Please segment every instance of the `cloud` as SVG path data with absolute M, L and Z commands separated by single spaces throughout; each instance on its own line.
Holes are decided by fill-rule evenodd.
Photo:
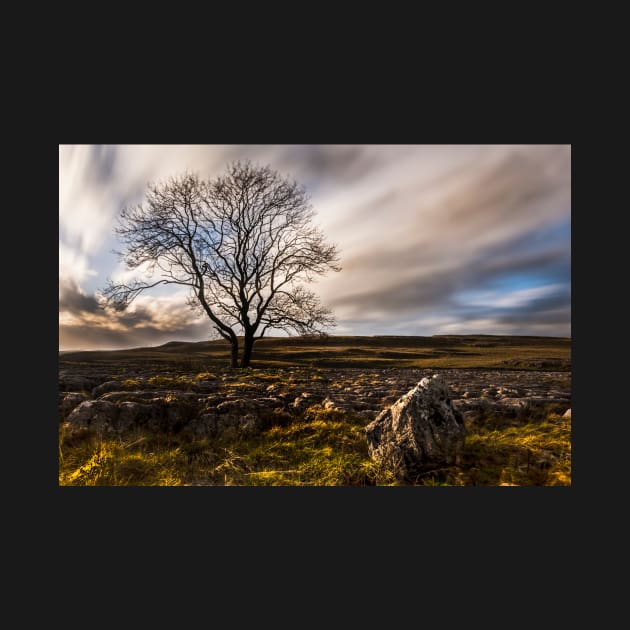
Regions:
M 86 295 L 76 283 L 72 277 L 65 277 L 60 281 L 59 294 L 59 309 L 61 313 L 79 315 L 85 313 L 99 313 L 101 309 L 96 298 L 92 295 Z
M 64 349 L 79 349 L 83 347 L 92 349 L 119 348 L 130 347 L 139 343 L 154 345 L 172 340 L 191 341 L 209 339 L 212 327 L 209 321 L 192 311 L 185 301 L 185 295 L 181 293 L 160 297 L 141 295 L 128 310 L 119 312 L 102 309 L 95 297 L 83 294 L 80 289 L 71 283 L 64 283 L 60 292 L 60 347 Z
M 75 283 L 81 283 L 89 277 L 98 275 L 97 271 L 90 268 L 88 257 L 78 250 L 68 246 L 63 241 L 59 241 L 59 275 L 61 280 L 71 280 Z
M 438 306 L 449 304 L 457 293 L 466 290 L 483 290 L 499 279 L 520 274 L 530 274 L 542 277 L 561 278 L 568 282 L 570 271 L 568 260 L 569 251 L 566 244 L 550 242 L 534 247 L 531 236 L 523 239 L 519 237 L 478 251 L 473 248 L 467 251 L 466 244 L 462 244 L 460 251 L 447 256 L 442 256 L 437 246 L 419 250 L 415 245 L 396 252 L 394 248 L 369 252 L 354 257 L 343 266 L 347 273 L 343 285 L 346 290 L 328 297 L 331 305 L 351 307 L 356 314 L 377 305 L 382 310 L 394 313 L 406 310 L 434 309 Z
M 76 255 L 85 255 L 101 246 L 110 233 L 112 221 L 119 210 L 111 181 L 118 176 L 115 169 L 116 161 L 116 150 L 112 148 L 109 152 L 99 147 L 79 145 L 77 146 L 60 146 L 60 205 L 59 212 L 60 238 L 69 249 L 73 249 Z
M 368 314 L 376 308 L 394 315 L 402 310 L 432 310 L 454 305 L 454 294 L 465 289 L 480 289 L 511 274 L 538 275 L 545 283 L 547 275 L 570 283 L 570 202 L 569 155 L 564 147 L 519 147 L 479 154 L 474 162 L 447 170 L 448 175 L 433 178 L 428 199 L 413 189 L 382 200 L 390 204 L 389 217 L 382 213 L 368 229 L 362 221 L 361 209 L 350 210 L 339 222 L 342 252 L 346 251 L 343 278 L 329 278 L 320 284 L 332 306 L 344 306 L 357 316 L 362 312 Z M 372 234 L 359 240 L 349 229 L 354 223 L 363 234 Z M 368 221 L 373 221 L 373 211 L 368 213 Z M 412 204 L 416 211 L 408 211 Z
M 133 345 L 174 335 L 205 338 L 210 327 L 183 306 L 183 298 L 162 287 L 137 301 L 134 311 L 113 315 L 94 310 L 96 288 L 103 285 L 106 277 L 132 277 L 108 250 L 114 248 L 113 225 L 120 208 L 140 202 L 148 182 L 188 170 L 210 177 L 222 171 L 228 161 L 242 158 L 269 165 L 303 183 L 311 195 L 317 222 L 341 251 L 343 272 L 319 279 L 313 287 L 338 316 L 339 334 L 432 334 L 452 331 L 515 334 L 570 334 L 571 208 L 571 151 L 566 145 L 173 145 L 70 145 L 60 147 L 60 310 L 60 336 L 69 343 Z
M 120 349 L 145 346 L 155 346 L 172 341 L 197 341 L 209 338 L 208 334 L 209 326 L 205 323 L 195 322 L 180 328 L 165 330 L 158 326 L 148 326 L 123 330 L 117 330 L 104 326 L 96 326 L 89 324 L 59 324 L 59 348 L 66 351 L 79 350 L 97 350 Z

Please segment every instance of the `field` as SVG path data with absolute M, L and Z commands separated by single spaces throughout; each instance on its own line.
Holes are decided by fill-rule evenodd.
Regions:
M 425 376 L 439 372 L 447 378 L 454 403 L 464 414 L 467 432 L 463 461 L 459 465 L 429 472 L 413 481 L 418 485 L 571 485 L 571 416 L 565 413 L 571 406 L 571 340 L 537 337 L 478 336 L 278 338 L 262 340 L 256 345 L 251 368 L 242 371 L 225 368 L 229 356 L 224 342 L 170 343 L 160 347 L 106 352 L 60 353 L 59 485 L 252 485 L 330 485 L 353 486 L 396 485 L 400 483 L 368 457 L 364 426 Z M 73 431 L 66 421 L 78 401 L 95 401 L 119 414 L 121 409 L 161 407 L 173 421 L 167 426 L 146 423 L 115 432 L 105 430 Z M 223 422 L 222 430 L 210 435 L 180 429 L 207 411 Z
M 262 339 L 255 344 L 252 366 L 261 368 L 302 366 L 340 368 L 354 367 L 363 368 L 456 368 L 553 369 L 570 370 L 571 339 L 542 337 L 511 337 L 480 335 L 469 336 L 453 336 L 413 337 L 398 336 L 306 338 L 302 337 Z M 101 352 L 62 353 L 61 357 L 64 363 L 150 363 L 216 367 L 228 363 L 228 347 L 224 341 L 209 341 L 197 343 L 171 342 L 158 347 Z

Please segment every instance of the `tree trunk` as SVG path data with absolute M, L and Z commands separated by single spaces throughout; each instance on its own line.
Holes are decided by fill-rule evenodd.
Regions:
M 235 336 L 230 339 L 231 347 L 231 368 L 238 368 L 238 340 Z
M 244 346 L 242 358 L 241 363 L 241 368 L 249 367 L 253 348 L 255 340 L 253 333 L 248 334 L 246 333 L 244 337 Z

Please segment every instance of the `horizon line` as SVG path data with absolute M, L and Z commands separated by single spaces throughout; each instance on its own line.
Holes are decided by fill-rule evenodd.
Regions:
M 321 338 L 423 338 L 446 337 L 496 337 L 519 338 L 539 338 L 571 340 L 573 336 L 541 335 L 514 335 L 482 333 L 441 333 L 443 334 L 423 335 L 410 335 L 392 334 L 370 335 L 325 335 Z M 223 339 L 207 339 L 205 340 L 195 341 L 173 340 L 154 346 L 131 346 L 111 348 L 87 348 L 58 350 L 59 354 L 65 353 L 84 352 L 111 352 L 128 350 L 151 349 L 161 348 L 169 344 L 188 344 L 192 345 L 196 344 L 217 342 L 226 343 Z M 300 335 L 292 336 L 272 336 L 266 337 L 256 341 L 275 340 L 304 339 L 316 339 L 317 335 L 310 336 Z M 242 340 L 242 335 L 237 337 Z

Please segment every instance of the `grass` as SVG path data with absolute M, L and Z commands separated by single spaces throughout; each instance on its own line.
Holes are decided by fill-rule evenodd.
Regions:
M 363 427 L 353 423 L 323 420 L 297 422 L 285 427 L 273 427 L 259 435 L 245 439 L 237 435 L 220 439 L 193 439 L 180 435 L 151 434 L 145 431 L 119 438 L 90 435 L 69 439 L 60 433 L 60 485 L 114 486 L 123 485 L 147 486 L 216 485 L 256 486 L 261 485 L 371 485 L 393 483 L 393 479 L 368 457 Z
M 571 340 L 567 338 L 476 335 L 440 335 L 429 337 L 396 336 L 352 337 L 334 336 L 323 338 L 298 337 L 266 338 L 255 343 L 251 367 L 260 368 L 314 367 L 333 368 L 353 367 L 360 368 L 477 368 L 566 370 L 570 368 Z M 87 365 L 120 363 L 143 365 L 168 365 L 172 369 L 205 370 L 210 372 L 229 363 L 229 345 L 222 340 L 192 343 L 172 342 L 158 347 L 111 351 L 68 352 L 60 356 L 60 362 L 76 365 Z M 259 375 L 250 373 L 243 378 L 258 379 Z
M 500 421 L 497 428 L 487 427 L 473 427 L 466 439 L 463 462 L 459 469 L 449 469 L 428 474 L 425 481 L 439 485 L 525 486 L 571 486 L 571 420 L 552 412 L 541 420 L 516 424 Z
M 571 340 L 566 338 L 467 335 L 422 337 L 388 337 L 268 338 L 255 344 L 251 369 L 235 371 L 228 369 L 229 347 L 222 341 L 192 343 L 172 342 L 159 347 L 103 352 L 63 353 L 58 362 L 75 370 L 99 368 L 117 371 L 124 390 L 151 388 L 193 391 L 214 389 L 244 396 L 262 388 L 278 397 L 298 384 L 308 391 L 314 380 L 325 386 L 332 378 L 327 368 L 367 368 L 368 374 L 348 373 L 347 386 L 371 385 L 386 386 L 381 374 L 369 373 L 369 369 L 394 368 L 536 369 L 555 372 L 553 386 L 564 388 L 570 383 Z M 364 428 L 367 421 L 358 415 L 313 404 L 297 417 L 285 412 L 278 414 L 274 426 L 255 436 L 227 432 L 217 439 L 158 434 L 138 430 L 125 436 L 69 435 L 60 427 L 59 444 L 59 485 L 126 485 L 139 486 L 200 485 L 323 485 L 328 486 L 395 485 L 397 481 L 368 457 Z M 571 421 L 558 414 L 565 409 L 549 408 L 542 413 L 531 411 L 522 416 L 480 416 L 470 423 L 461 465 L 428 472 L 416 480 L 417 485 L 571 485 Z M 152 375 L 147 378 L 124 378 L 131 373 L 144 373 L 149 367 Z
M 363 420 L 353 415 L 311 406 L 300 419 L 285 426 L 274 426 L 255 436 L 227 434 L 218 439 L 188 437 L 182 434 L 168 435 L 137 431 L 123 437 L 107 437 L 90 434 L 69 437 L 60 429 L 59 454 L 59 485 L 118 486 L 180 486 L 184 485 L 273 486 L 354 486 L 399 485 L 395 478 L 368 457 Z M 552 411 L 538 417 L 530 417 L 523 420 L 500 416 L 487 417 L 470 425 L 461 465 L 427 473 L 417 480 L 417 485 L 477 485 L 492 486 L 515 485 L 571 485 L 571 421 Z

